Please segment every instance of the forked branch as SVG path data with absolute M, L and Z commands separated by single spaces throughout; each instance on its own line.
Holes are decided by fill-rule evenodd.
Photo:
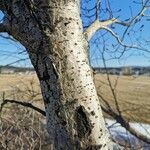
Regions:
M 109 27 L 102 27 L 102 28 L 110 33 L 117 41 L 120 45 L 126 48 L 128 48 L 140 50 L 144 51 L 149 53 L 150 51 L 148 49 L 135 45 L 128 45 L 124 43 L 123 42 L 118 35 L 114 32 L 113 33 L 113 29 L 112 31 Z
M 104 28 L 112 24 L 117 22 L 117 19 L 113 18 L 112 19 L 102 22 L 98 20 L 97 20 L 87 28 L 84 32 L 85 35 L 88 41 L 90 41 L 90 40 L 95 33 L 99 30 Z
M 0 113 L 1 112 L 4 106 L 8 103 L 16 104 L 26 107 L 30 108 L 36 111 L 44 116 L 46 116 L 46 114 L 44 110 L 42 110 L 39 108 L 30 103 L 26 102 L 24 102 L 13 100 L 6 99 L 2 101 L 4 102 L 1 103 L 0 109 Z

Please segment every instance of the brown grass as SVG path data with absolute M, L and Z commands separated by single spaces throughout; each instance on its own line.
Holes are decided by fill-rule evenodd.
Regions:
M 148 123 L 150 124 L 150 89 L 150 77 L 142 76 L 136 78 L 131 76 L 120 76 L 118 77 L 114 75 L 110 75 L 110 80 L 113 87 L 115 87 L 116 82 L 117 84 L 115 90 L 116 95 L 118 104 L 123 116 L 125 116 L 125 118 L 130 120 L 132 121 Z M 110 89 L 110 88 L 107 77 L 106 75 L 98 74 L 95 77 L 95 81 L 98 93 L 102 95 L 109 103 L 112 108 L 116 111 L 116 107 L 113 95 Z
M 41 93 L 38 80 L 36 75 L 17 75 L 13 74 L 15 75 L 0 75 L 0 99 L 2 99 L 4 95 L 5 97 L 5 99 L 11 99 L 23 101 L 29 101 L 33 104 L 40 107 L 40 108 L 44 109 Z
M 150 77 L 141 76 L 136 78 L 133 77 L 123 76 L 118 77 L 113 75 L 110 75 L 110 79 L 113 86 L 115 85 L 117 79 L 117 84 L 115 92 L 116 93 L 117 101 L 122 112 L 123 116 L 132 121 L 149 123 L 150 125 L 150 116 L 149 118 L 150 110 Z M 27 100 L 31 99 L 33 101 L 38 99 L 40 102 L 35 102 L 33 103 L 37 105 L 41 108 L 43 108 L 43 104 L 41 100 L 41 95 L 33 96 L 33 98 L 31 92 L 34 88 L 34 90 L 33 94 L 40 93 L 39 84 L 36 75 L 0 75 L 0 96 L 2 96 L 2 93 L 6 90 L 5 95 L 8 97 L 14 98 L 20 100 L 26 99 Z M 107 80 L 106 75 L 98 74 L 96 75 L 95 76 L 95 81 L 98 93 L 102 95 L 109 103 L 112 108 L 116 111 L 116 107 L 114 99 Z
M 0 124 L 1 128 L 0 135 L 0 150 L 9 149 L 20 149 L 24 150 L 29 149 L 40 149 L 45 150 L 50 149 L 51 146 L 48 133 L 45 126 L 46 122 L 45 117 L 44 117 L 40 114 L 29 108 L 14 104 L 6 104 L 0 113 Z M 29 102 L 38 107 L 44 110 L 44 108 L 38 81 L 36 75 L 0 75 L 0 104 L 2 103 L 2 99 L 11 99 L 19 101 Z

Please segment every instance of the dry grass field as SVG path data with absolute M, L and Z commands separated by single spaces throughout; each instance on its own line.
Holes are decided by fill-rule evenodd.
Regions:
M 5 106 L 3 105 L 4 107 L 0 107 L 1 110 L 0 115 L 0 150 L 9 149 L 25 150 L 30 149 L 40 149 L 45 150 L 50 149 L 51 144 L 50 143 L 48 134 L 46 130 L 45 123 L 46 122 L 45 117 L 37 112 L 29 108 L 20 105 L 12 104 L 6 104 Z M 39 87 L 39 84 L 37 79 L 35 75 L 0 75 L 0 104 L 4 104 L 3 103 L 3 99 L 8 99 L 26 102 L 32 103 L 34 105 L 44 110 L 44 108 Z
M 123 116 L 125 116 L 125 118 L 129 120 L 138 122 L 142 122 L 150 124 L 150 77 L 143 76 L 135 77 L 137 78 L 130 76 L 120 76 L 110 75 L 109 78 L 111 82 L 111 84 L 115 92 L 117 101 L 118 104 Z M 95 81 L 98 93 L 103 96 L 103 98 L 107 100 L 109 102 L 110 106 L 114 108 L 115 111 L 116 109 L 115 101 L 112 92 L 110 88 L 110 83 L 109 85 L 108 79 L 106 75 L 98 74 L 96 75 L 95 76 Z
M 10 74 L 11 75 L 7 74 L 9 75 L 5 74 L 0 74 L 0 91 L 6 91 L 12 89 L 17 86 L 21 86 L 22 83 L 29 85 L 31 80 L 32 81 L 38 82 L 37 77 L 36 79 L 36 75 L 26 75 Z M 36 84 L 38 84 L 37 82 Z
M 122 112 L 123 116 L 132 121 L 148 123 L 150 124 L 150 77 L 142 76 L 135 78 L 136 77 L 123 76 L 119 76 L 119 77 L 112 75 L 110 75 L 110 80 L 113 88 L 115 85 L 115 91 L 119 107 Z M 41 100 L 41 95 L 37 93 L 40 93 L 38 79 L 37 81 L 36 75 L 0 75 L 0 95 L 1 99 L 5 91 L 5 96 L 11 98 L 21 100 L 31 100 L 34 104 L 40 106 L 38 107 L 43 108 L 43 105 L 41 101 L 36 102 L 38 101 L 36 100 Z M 108 80 L 106 75 L 98 74 L 96 75 L 95 76 L 95 81 L 98 93 L 102 95 L 104 99 L 106 99 L 114 109 L 115 111 L 116 107 L 114 99 L 109 85 Z
M 9 75 L 5 75 L 1 74 L 0 77 L 0 98 L 1 100 L 4 96 L 6 100 L 7 99 L 12 99 L 22 101 L 31 101 L 29 102 L 44 109 L 43 103 L 41 99 L 42 99 L 41 94 L 40 88 L 39 87 L 39 83 L 36 75 L 35 74 L 31 75 L 19 75 L 15 74 Z

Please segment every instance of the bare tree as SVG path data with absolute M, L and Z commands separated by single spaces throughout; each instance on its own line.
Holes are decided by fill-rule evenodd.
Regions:
M 100 105 L 93 81 L 92 71 L 89 65 L 87 51 L 86 51 L 88 47 L 83 32 L 82 24 L 80 16 L 80 1 L 67 1 L 63 0 L 59 1 L 37 1 L 0 1 L 0 8 L 5 14 L 4 22 L 0 26 L 0 32 L 7 32 L 24 45 L 27 49 L 29 56 L 39 78 L 46 110 L 47 126 L 51 142 L 54 146 L 54 149 L 101 149 L 99 148 L 108 149 L 110 146 L 110 142 L 109 135 L 106 129 Z
M 146 16 L 145 12 L 149 6 L 149 0 L 141 1 L 141 5 L 142 7 L 139 13 L 128 20 L 124 22 L 119 20 L 118 18 L 114 18 L 108 1 L 108 6 L 107 10 L 110 14 L 108 19 L 102 20 L 98 19 L 101 8 L 101 1 L 96 1 L 94 9 L 96 10 L 94 14 L 97 18 L 83 30 L 80 14 L 80 0 L 61 0 L 57 1 L 55 0 L 51 1 L 43 0 L 0 0 L 0 9 L 5 15 L 3 22 L 0 25 L 0 32 L 6 32 L 25 46 L 39 79 L 44 102 L 46 111 L 47 124 L 47 128 L 50 136 L 50 140 L 54 149 L 90 149 L 108 149 L 112 147 L 110 138 L 106 128 L 100 104 L 93 80 L 93 75 L 88 58 L 88 45 L 87 41 L 90 41 L 94 34 L 99 30 L 104 30 L 110 33 L 116 39 L 119 44 L 125 48 L 121 53 L 121 56 L 127 48 L 138 49 L 148 51 L 139 45 L 129 45 L 124 43 L 123 40 L 129 29 L 134 24 L 138 22 L 141 17 Z M 109 27 L 114 24 L 118 24 L 127 28 L 121 38 Z

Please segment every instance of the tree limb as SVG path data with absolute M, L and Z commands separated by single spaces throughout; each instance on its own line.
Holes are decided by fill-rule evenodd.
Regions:
M 122 42 L 122 41 L 119 36 L 108 27 L 102 27 L 102 29 L 104 29 L 110 33 L 111 33 L 111 34 L 117 41 L 120 45 L 124 47 L 129 48 L 140 50 L 144 51 L 149 53 L 150 51 L 148 49 L 141 47 L 140 47 L 136 45 L 128 45 Z
M 98 20 L 98 17 L 97 20 L 88 27 L 84 32 L 84 34 L 85 34 L 88 41 L 91 39 L 91 38 L 96 32 L 97 31 L 100 29 L 101 29 L 105 28 L 114 23 L 122 25 L 127 27 L 127 29 L 126 29 L 127 31 L 129 27 L 135 23 L 136 23 L 139 18 L 145 15 L 144 14 L 144 13 L 147 9 L 147 4 L 149 1 L 150 0 L 146 0 L 146 2 L 144 3 L 142 8 L 137 15 L 132 18 L 131 19 L 130 21 L 126 22 L 121 21 L 116 18 L 114 18 L 104 21 L 103 22 Z M 124 32 L 126 33 L 128 31 Z M 97 14 L 96 15 L 97 17 Z
M 129 122 L 128 122 L 120 115 L 119 115 L 113 111 L 112 110 L 112 109 L 107 110 L 107 109 L 102 106 L 101 105 L 102 110 L 106 113 L 111 117 L 113 117 L 113 119 L 114 119 L 123 127 L 131 134 L 135 136 L 135 137 L 148 144 L 150 144 L 150 138 L 149 138 L 145 135 L 144 135 L 138 131 L 134 129 L 134 128 L 130 126 Z
M 22 106 L 30 108 L 38 112 L 44 116 L 46 116 L 46 114 L 44 110 L 42 110 L 39 108 L 31 104 L 32 103 L 18 101 L 14 100 L 4 99 L 6 100 L 3 100 L 2 104 L 1 102 L 0 112 L 1 112 L 5 104 L 6 105 L 8 103 L 12 103 L 22 105 Z
M 5 24 L 4 23 L 0 23 L 0 32 L 7 32 L 7 28 Z
M 98 30 L 108 26 L 109 25 L 110 25 L 117 22 L 117 19 L 113 18 L 111 19 L 106 21 L 100 22 L 102 21 L 97 20 L 88 27 L 84 32 L 85 35 L 88 41 L 90 41 L 91 37 L 97 32 L 95 31 L 99 31 Z
M 147 1 L 143 2 L 143 5 L 141 9 L 138 14 L 131 19 L 131 21 L 129 21 L 128 25 L 122 37 L 122 40 L 124 38 L 130 27 L 134 24 L 138 22 L 139 18 L 144 16 L 144 12 L 147 10 L 148 6 L 147 5 L 149 2 L 149 0 L 145 0 Z M 119 23 L 118 21 L 117 23 Z M 120 22 L 120 24 L 121 24 L 121 23 Z M 122 23 L 122 25 L 123 25 L 123 24 Z
M 7 3 L 9 2 L 7 2 L 8 0 L 0 0 L 0 10 L 3 10 L 1 11 L 5 10 L 5 8 L 4 1 Z

